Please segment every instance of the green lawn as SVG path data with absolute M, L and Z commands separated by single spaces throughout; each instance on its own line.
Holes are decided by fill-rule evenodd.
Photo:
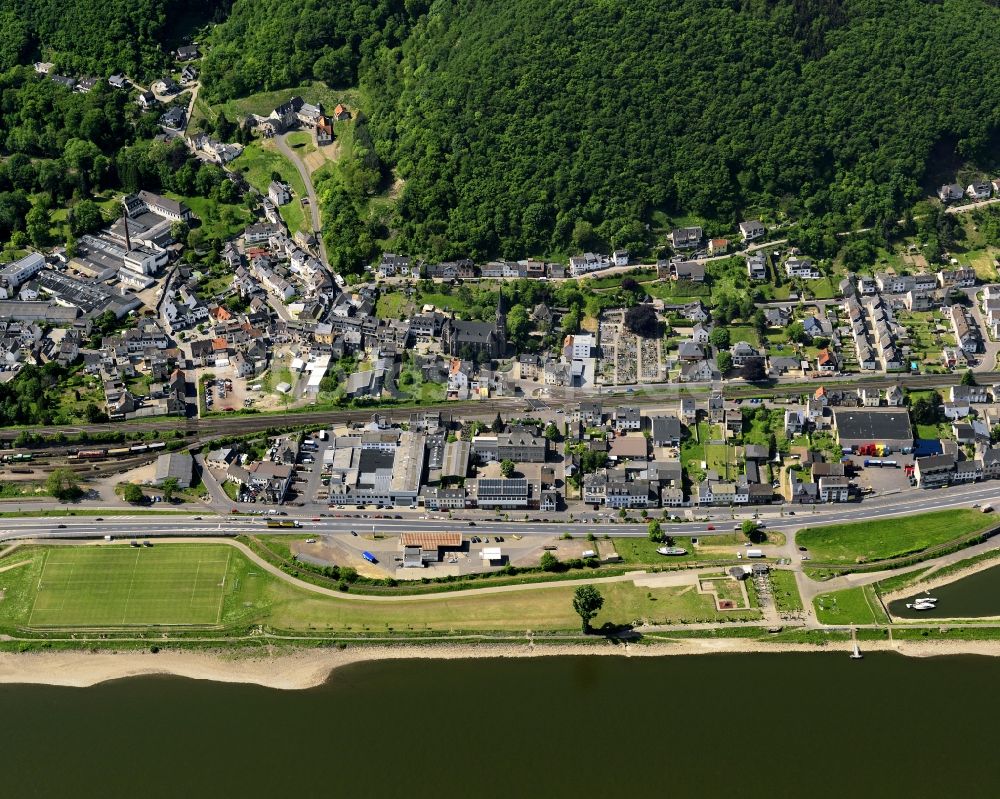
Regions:
M 246 147 L 241 155 L 232 164 L 232 168 L 243 172 L 248 182 L 265 195 L 272 180 L 272 173 L 278 173 L 284 182 L 292 186 L 293 196 L 291 201 L 278 210 L 291 231 L 306 230 L 306 214 L 299 201 L 307 196 L 304 184 L 298 171 L 291 161 L 276 150 L 274 142 L 256 141 Z
M 770 578 L 776 605 L 779 612 L 799 611 L 803 609 L 803 604 L 798 589 L 794 573 L 786 570 L 775 569 L 770 572 Z
M 406 314 L 412 312 L 412 304 L 403 292 L 399 291 L 390 291 L 388 292 L 383 292 L 379 297 L 376 304 L 376 314 L 379 318 L 386 319 L 397 319 Z
M 234 99 L 212 107 L 213 114 L 217 114 L 219 110 L 223 110 L 231 121 L 251 113 L 261 115 L 267 115 L 277 106 L 287 101 L 295 95 L 301 96 L 305 102 L 313 104 L 320 103 L 323 107 L 331 112 L 338 102 L 344 102 L 353 105 L 356 92 L 333 90 L 320 81 L 314 81 L 295 87 L 257 93 L 244 98 Z
M 286 139 L 289 146 L 298 154 L 300 158 L 316 150 L 316 146 L 313 140 L 312 134 L 306 131 L 295 131 L 287 134 Z
M 443 311 L 454 311 L 459 314 L 468 315 L 469 305 L 460 297 L 458 293 L 448 294 L 437 292 L 420 292 L 418 296 L 418 305 L 431 304 Z
M 740 341 L 744 341 L 756 347 L 760 345 L 760 340 L 758 332 L 754 327 L 748 326 L 728 326 L 730 336 L 730 340 L 732 344 Z
M 826 624 L 870 624 L 887 623 L 888 620 L 872 587 L 865 586 L 817 596 L 813 602 L 820 622 Z
M 212 199 L 198 196 L 183 196 L 168 192 L 164 195 L 188 205 L 199 221 L 206 239 L 216 238 L 224 240 L 236 235 L 241 232 L 251 220 L 252 216 L 249 210 L 243 204 L 224 204 Z
M 83 421 L 86 408 L 88 404 L 93 404 L 100 409 L 104 409 L 105 397 L 104 392 L 99 379 L 95 376 L 87 376 L 78 371 L 66 378 L 63 389 L 59 396 L 59 404 L 56 418 L 69 422 L 74 421 Z
M 940 511 L 912 516 L 804 529 L 796 535 L 796 544 L 810 548 L 812 559 L 818 563 L 849 564 L 886 559 L 920 552 L 928 548 L 982 530 L 996 523 L 994 519 L 975 510 L 960 509 Z
M 264 624 L 279 630 L 384 631 L 401 630 L 577 630 L 580 622 L 572 607 L 573 583 L 550 588 L 459 597 L 445 595 L 421 601 L 369 601 L 348 596 L 324 597 L 268 574 L 226 544 L 162 544 L 140 549 L 112 546 L 20 549 L 0 560 L 0 587 L 0 624 L 37 627 L 52 626 L 119 627 L 125 625 L 207 625 Z M 655 622 L 702 621 L 760 618 L 758 611 L 716 612 L 711 598 L 689 588 L 640 588 L 627 581 L 598 586 L 606 602 L 594 625 L 648 619 Z
M 915 425 L 916 435 L 918 439 L 951 439 L 952 433 L 950 423 L 943 422 L 931 425 L 919 424 Z
M 221 619 L 223 592 L 232 550 L 226 546 L 176 545 L 147 548 L 119 547 L 54 548 L 45 552 L 35 598 L 27 624 L 36 627 L 54 626 L 185 625 L 217 624 Z
M 724 560 L 736 562 L 734 548 L 742 545 L 747 540 L 741 532 L 700 538 L 701 545 L 696 550 L 691 543 L 691 537 L 674 536 L 674 545 L 686 549 L 689 553 L 684 556 L 664 556 L 655 551 L 666 544 L 655 543 L 646 538 L 613 538 L 615 549 L 626 564 L 652 564 L 666 566 L 701 561 Z M 670 535 L 670 523 L 662 523 L 664 534 Z

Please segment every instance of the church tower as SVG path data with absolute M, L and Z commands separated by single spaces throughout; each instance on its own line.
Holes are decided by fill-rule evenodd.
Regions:
M 494 332 L 496 344 L 496 357 L 502 357 L 506 354 L 507 348 L 506 304 L 504 299 L 502 285 L 500 285 L 498 292 L 498 299 Z

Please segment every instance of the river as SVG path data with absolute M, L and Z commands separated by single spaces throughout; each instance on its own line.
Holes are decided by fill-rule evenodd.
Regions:
M 922 591 L 906 598 L 895 600 L 889 604 L 889 610 L 895 616 L 908 619 L 937 618 L 971 619 L 985 617 L 1000 616 L 1000 564 L 972 574 L 955 581 L 930 590 L 929 594 L 938 600 L 933 609 L 920 611 L 905 607 L 921 596 L 926 596 L 927 592 Z
M 164 677 L 124 680 L 83 689 L 30 686 L 0 686 L 4 797 L 268 797 L 665 797 L 901 797 L 988 796 L 1000 793 L 1000 761 L 997 756 L 1000 693 L 991 687 L 1000 675 L 1000 660 L 967 656 L 920 659 L 877 653 L 855 662 L 842 652 L 648 658 L 560 657 L 517 660 L 383 661 L 342 668 L 322 687 L 298 693 Z

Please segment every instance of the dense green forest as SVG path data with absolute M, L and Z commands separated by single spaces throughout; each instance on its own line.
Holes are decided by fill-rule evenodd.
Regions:
M 319 79 L 334 87 L 359 87 L 350 158 L 318 179 L 332 261 L 342 271 L 357 270 L 387 239 L 394 249 L 435 258 L 541 255 L 621 246 L 645 254 L 663 244 L 662 229 L 688 218 L 702 219 L 710 232 L 728 231 L 742 217 L 801 221 L 790 237 L 813 254 L 826 257 L 842 247 L 834 232 L 870 224 L 884 240 L 903 211 L 961 165 L 996 167 L 1000 125 L 1000 62 L 991 51 L 1000 11 L 993 0 L 504 0 L 188 0 L 97 3 L 93 0 L 0 0 L 0 71 L 42 56 L 66 71 L 155 73 L 169 61 L 167 51 L 200 22 L 218 21 L 205 42 L 202 97 L 211 103 Z M 151 125 L 106 92 L 71 100 L 15 71 L 0 77 L 0 147 L 17 158 L 0 172 L 0 234 L 25 203 L 21 192 L 49 191 L 55 201 L 116 181 L 130 187 L 142 179 L 170 189 L 177 181 L 161 164 L 113 156 L 149 134 Z M 398 200 L 370 204 L 396 177 L 404 181 Z M 875 241 L 856 243 L 853 260 L 863 259 Z M 85 154 L 76 139 L 97 146 Z
M 138 79 L 150 76 L 155 69 L 168 64 L 167 50 L 179 43 L 178 36 L 196 21 L 210 19 L 228 9 L 230 0 L 89 0 L 0 0 L 0 71 L 41 58 L 54 63 L 57 69 L 75 74 L 88 73 L 104 76 L 123 70 Z
M 559 0 L 441 0 L 416 26 L 399 52 L 383 51 L 361 78 L 374 104 L 368 114 L 382 154 L 408 183 L 398 206 L 398 248 L 444 256 L 536 253 L 604 245 L 643 249 L 651 243 L 646 228 L 657 209 L 731 223 L 755 209 L 782 208 L 797 218 L 833 216 L 837 227 L 891 218 L 920 195 L 919 185 L 935 157 L 985 160 L 996 141 L 1000 111 L 1000 63 L 992 53 L 992 36 L 1000 27 L 1000 10 L 984 0 L 677 0 L 669 4 L 615 0 L 582 3 Z
M 207 98 L 223 100 L 257 91 L 293 86 L 315 78 L 335 88 L 356 84 L 359 64 L 380 50 L 397 48 L 405 38 L 412 22 L 429 6 L 429 0 L 283 0 L 264 3 L 257 0 L 237 0 L 225 22 L 214 29 L 211 48 L 205 63 L 205 89 Z

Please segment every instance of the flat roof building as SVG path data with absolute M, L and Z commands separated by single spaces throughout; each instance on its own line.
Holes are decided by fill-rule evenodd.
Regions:
M 164 453 L 157 458 L 155 477 L 153 483 L 157 486 L 162 486 L 165 481 L 170 478 L 176 478 L 179 488 L 187 488 L 191 486 L 193 477 L 193 459 L 191 455 L 186 453 Z
M 835 408 L 833 412 L 833 425 L 838 434 L 841 446 L 848 447 L 862 446 L 870 444 L 886 446 L 895 451 L 913 447 L 913 433 L 908 413 L 905 409 L 891 410 L 858 409 L 852 408 Z

